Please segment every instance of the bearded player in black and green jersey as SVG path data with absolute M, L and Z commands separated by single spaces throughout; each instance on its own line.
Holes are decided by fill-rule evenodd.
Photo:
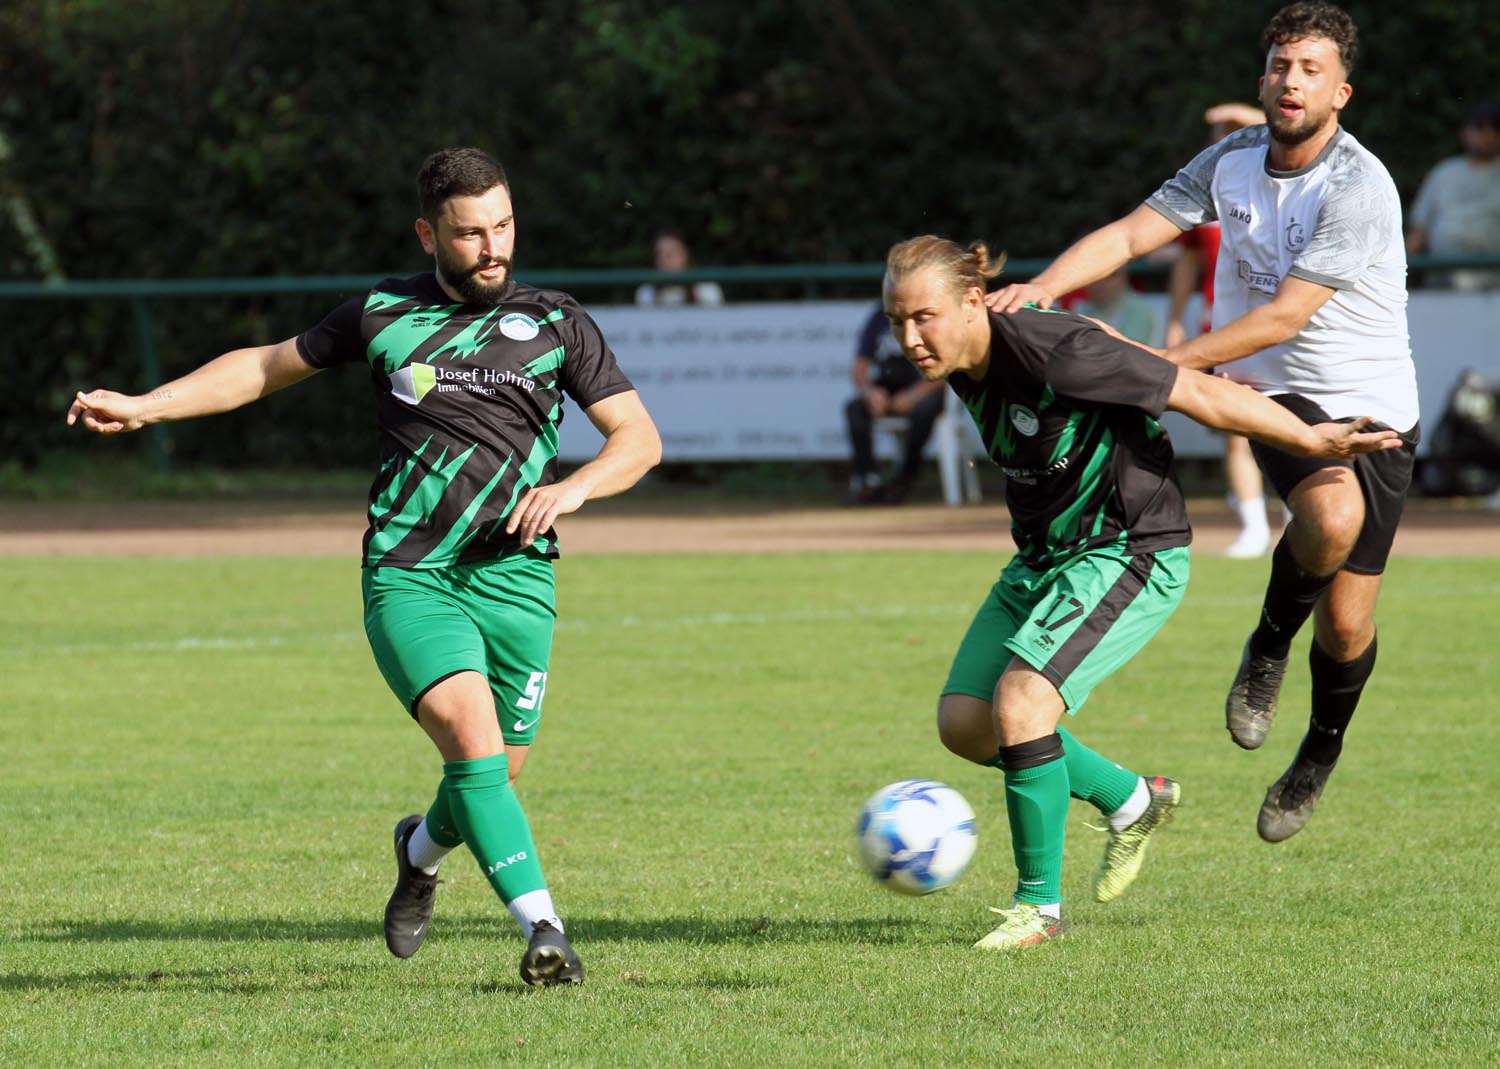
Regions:
M 1143 778 L 1085 747 L 1059 723 L 1083 705 L 1093 688 L 1140 650 L 1176 607 L 1188 582 L 1190 530 L 1168 439 L 1157 420 L 1166 409 L 1299 455 L 1339 458 L 1402 446 L 1395 431 L 1363 432 L 1367 419 L 1310 425 L 1245 386 L 1177 367 L 1081 316 L 1031 307 L 1009 316 L 988 312 L 984 285 L 1001 267 L 978 242 L 965 250 L 948 240 L 925 235 L 894 246 L 887 257 L 883 303 L 895 337 L 925 379 L 947 381 L 972 415 L 992 457 L 1007 473 L 1007 500 L 1017 552 L 983 603 L 958 649 L 937 709 L 940 739 L 955 755 L 1001 770 L 1019 884 L 1000 925 L 975 945 L 988 950 L 1031 946 L 1064 933 L 1060 892 L 1065 818 L 1071 795 L 1095 804 L 1109 819 L 1110 839 L 1093 891 L 1100 902 L 1116 898 L 1137 877 L 1151 834 L 1170 818 L 1182 798 L 1178 784 L 1164 777 Z
M 475 148 L 439 151 L 425 161 L 418 176 L 417 238 L 435 261 L 434 272 L 386 282 L 340 306 L 312 330 L 274 345 L 232 351 L 144 396 L 127 396 L 103 390 L 78 393 L 67 418 L 96 432 L 111 433 L 234 409 L 342 362 L 368 365 L 380 429 L 380 467 L 371 489 L 362 574 L 366 632 L 382 675 L 443 756 L 443 776 L 425 818 L 412 814 L 396 825 L 397 884 L 386 909 L 385 932 L 389 950 L 402 959 L 416 952 L 428 932 L 439 863 L 465 843 L 529 940 L 519 971 L 528 984 L 580 982 L 584 973 L 547 891 L 528 821 L 512 789 L 541 719 L 555 615 L 552 564 L 558 552 L 552 521 L 589 500 L 627 490 L 661 458 L 656 428 L 593 321 L 569 295 L 519 284 L 510 273 L 516 232 L 508 183 L 500 164 Z M 596 457 L 559 481 L 558 434 L 564 392 L 575 400 L 606 440 Z

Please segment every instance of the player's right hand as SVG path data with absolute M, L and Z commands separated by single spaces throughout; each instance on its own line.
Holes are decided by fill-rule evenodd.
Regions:
M 1372 417 L 1366 416 L 1349 422 L 1333 422 L 1318 424 L 1311 427 L 1318 441 L 1318 448 L 1310 455 L 1338 459 L 1350 459 L 1358 455 L 1400 448 L 1404 444 L 1396 431 L 1388 429 L 1368 432 L 1364 428 L 1374 421 Z
M 86 429 L 103 434 L 110 434 L 137 430 L 145 424 L 142 415 L 145 403 L 139 398 L 106 390 L 94 390 L 89 392 L 78 391 L 67 413 L 66 422 L 70 426 L 80 421 Z
M 1016 312 L 1029 303 L 1036 303 L 1041 309 L 1050 309 L 1054 302 L 1054 297 L 1043 288 L 1032 283 L 1013 283 L 987 294 L 984 301 L 990 310 L 1008 314 Z

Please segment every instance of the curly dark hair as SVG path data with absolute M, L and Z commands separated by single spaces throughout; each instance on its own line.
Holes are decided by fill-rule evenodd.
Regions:
M 423 162 L 416 180 L 420 214 L 430 222 L 435 222 L 444 202 L 453 196 L 479 196 L 498 186 L 509 186 L 502 166 L 482 150 L 469 147 L 446 148 L 432 154 Z
M 1350 16 L 1339 7 L 1324 2 L 1297 2 L 1280 9 L 1272 18 L 1261 36 L 1261 50 L 1264 55 L 1274 46 L 1311 37 L 1324 38 L 1337 45 L 1346 76 L 1353 72 L 1358 56 L 1358 37 L 1357 30 Z

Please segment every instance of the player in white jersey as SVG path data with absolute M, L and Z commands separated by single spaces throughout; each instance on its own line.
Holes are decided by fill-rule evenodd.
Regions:
M 1338 123 L 1353 91 L 1348 81 L 1357 55 L 1357 32 L 1347 13 L 1327 3 L 1294 3 L 1277 12 L 1261 37 L 1266 60 L 1259 96 L 1268 124 L 1233 134 L 1201 153 L 1135 211 L 1076 242 L 1032 282 L 1004 287 L 987 298 L 992 309 L 1013 312 L 1032 300 L 1043 305 L 1173 240 L 1184 230 L 1216 218 L 1224 229 L 1215 278 L 1214 330 L 1160 353 L 1181 367 L 1217 368 L 1267 394 L 1308 422 L 1366 416 L 1401 433 L 1405 447 L 1349 462 L 1305 462 L 1257 445 L 1256 458 L 1294 516 L 1276 549 L 1259 623 L 1247 642 L 1226 703 L 1226 725 L 1238 746 L 1259 748 L 1274 718 L 1291 639 L 1312 614 L 1310 726 L 1289 768 L 1268 790 L 1257 821 L 1260 835 L 1273 843 L 1294 835 L 1309 819 L 1341 750 L 1344 735 L 1376 657 L 1374 611 L 1383 572 L 1403 505 L 1419 431 L 1416 386 L 1406 323 L 1405 259 L 1399 197 L 1387 170 Z

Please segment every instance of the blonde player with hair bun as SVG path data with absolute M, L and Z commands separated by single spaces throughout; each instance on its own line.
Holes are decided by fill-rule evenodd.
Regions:
M 1142 777 L 1084 746 L 1059 724 L 1064 714 L 1075 714 L 1095 687 L 1142 648 L 1179 603 L 1188 580 L 1190 531 L 1168 436 L 1157 421 L 1166 409 L 1301 455 L 1338 458 L 1400 446 L 1394 431 L 1366 432 L 1362 421 L 1310 425 L 1245 386 L 1175 366 L 1079 315 L 1029 306 L 1012 315 L 994 314 L 985 305 L 986 283 L 1004 268 L 981 241 L 962 248 L 950 240 L 926 234 L 895 245 L 887 256 L 883 293 L 886 315 L 907 359 L 930 381 L 946 380 L 971 414 L 990 455 L 1007 475 L 1006 494 L 1016 552 L 981 606 L 958 650 L 938 704 L 938 733 L 945 747 L 962 758 L 1001 770 L 1019 883 L 998 927 L 975 945 L 983 949 L 1015 949 L 1063 935 L 1060 892 L 1065 820 L 1070 794 L 1096 805 L 1109 821 L 1109 840 L 1093 891 L 1099 902 L 1117 898 L 1136 878 L 1152 835 L 1181 804 L 1180 786 L 1164 776 Z

